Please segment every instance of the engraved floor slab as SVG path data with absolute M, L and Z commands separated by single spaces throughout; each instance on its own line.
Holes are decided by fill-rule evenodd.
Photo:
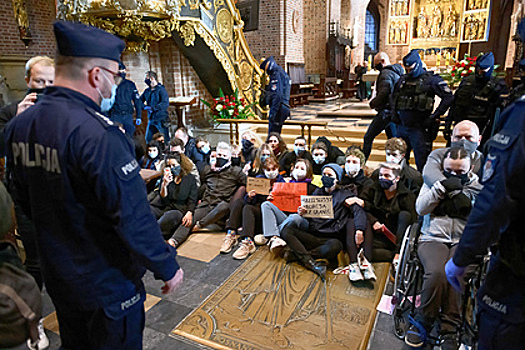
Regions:
M 209 262 L 215 258 L 220 252 L 220 247 L 226 233 L 194 233 L 179 247 L 177 249 L 178 254 L 185 257 L 202 261 Z
M 379 281 L 352 285 L 346 275 L 334 275 L 330 273 L 325 284 L 316 275 L 296 264 L 286 264 L 282 259 L 274 257 L 266 247 L 261 247 L 214 293 L 175 328 L 172 333 L 217 349 L 231 348 L 236 349 L 365 349 L 374 323 L 376 308 L 381 296 L 388 274 L 388 264 L 374 264 Z

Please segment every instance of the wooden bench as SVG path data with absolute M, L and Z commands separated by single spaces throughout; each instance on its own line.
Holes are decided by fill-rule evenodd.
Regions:
M 269 120 L 233 119 L 217 119 L 217 122 L 224 124 L 228 123 L 230 126 L 230 144 L 239 144 L 239 124 L 262 124 L 267 125 Z M 322 127 L 326 127 L 328 123 L 327 121 L 305 121 L 285 120 L 284 125 L 297 125 L 301 127 L 301 136 L 305 138 L 305 127 L 307 130 L 307 137 L 306 139 L 309 147 L 311 144 L 311 128 L 315 126 Z
M 295 108 L 293 107 L 304 105 L 308 105 L 309 103 L 309 99 L 310 94 L 306 93 L 298 93 L 300 94 L 296 94 L 290 95 L 290 108 Z

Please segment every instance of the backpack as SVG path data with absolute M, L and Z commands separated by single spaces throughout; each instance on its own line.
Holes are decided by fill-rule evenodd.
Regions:
M 38 341 L 38 332 L 37 327 L 42 314 L 42 301 L 40 291 L 33 277 L 26 272 L 19 257 L 16 246 L 10 242 L 4 241 L 0 241 L 0 348 L 10 348 L 25 343 L 29 338 L 34 342 Z

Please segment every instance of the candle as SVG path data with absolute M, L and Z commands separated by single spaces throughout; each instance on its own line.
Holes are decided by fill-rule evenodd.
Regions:
M 438 67 L 440 67 L 440 63 L 441 53 L 437 53 L 436 63 L 436 67 L 440 68 Z
M 369 55 L 368 60 L 368 62 L 369 70 L 372 66 L 372 55 Z
M 446 67 L 449 67 L 450 59 L 450 52 L 447 52 L 446 57 L 446 61 L 445 63 Z

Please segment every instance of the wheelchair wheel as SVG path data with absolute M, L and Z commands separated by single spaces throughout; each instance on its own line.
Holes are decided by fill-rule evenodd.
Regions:
M 396 270 L 393 299 L 394 307 L 393 313 L 394 331 L 396 337 L 403 340 L 406 332 L 409 326 L 408 319 L 408 315 L 414 311 L 415 307 L 415 299 L 420 288 L 419 278 L 418 274 L 421 269 L 417 254 L 417 240 L 419 236 L 420 224 L 416 223 L 408 228 L 403 239 L 400 254 L 399 264 Z

